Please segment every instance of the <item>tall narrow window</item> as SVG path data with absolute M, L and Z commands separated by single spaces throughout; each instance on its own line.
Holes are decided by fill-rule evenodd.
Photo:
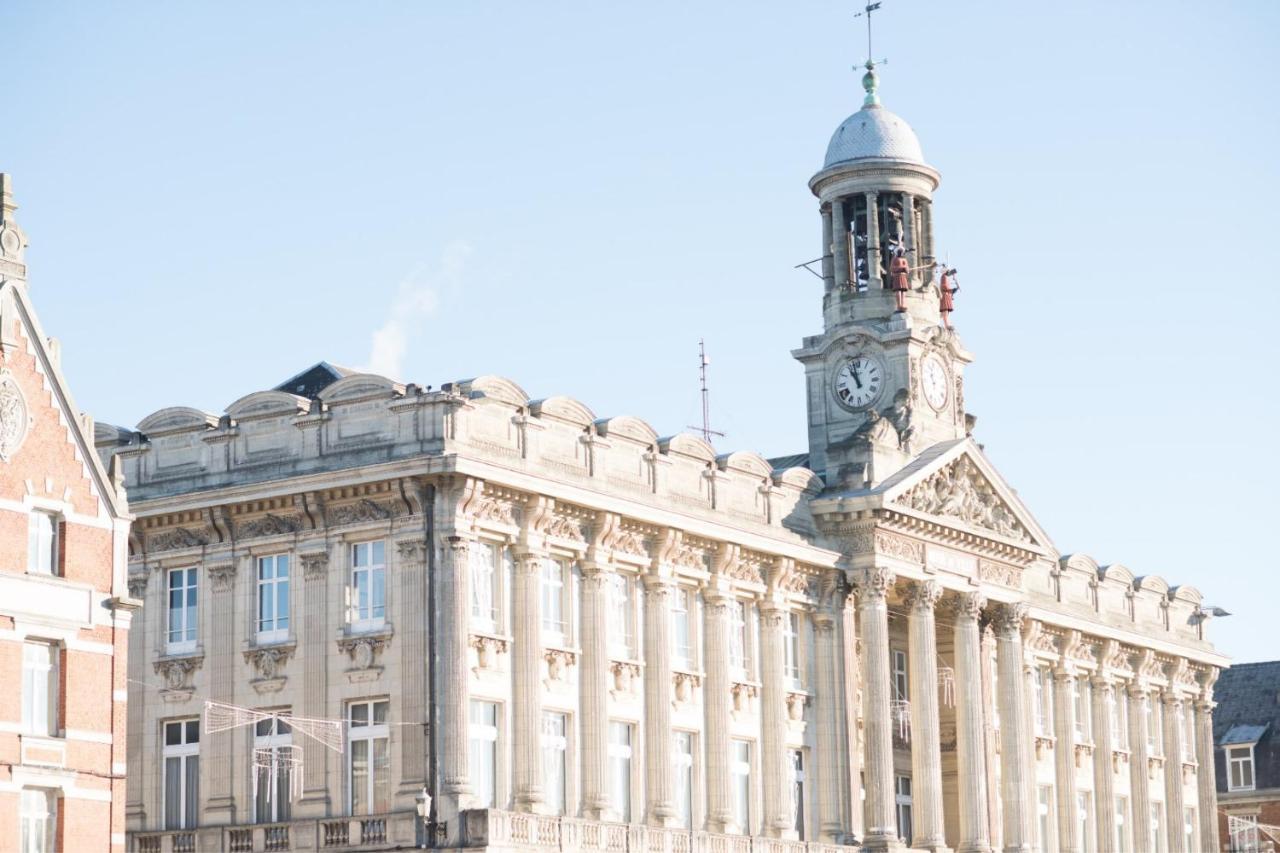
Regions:
M 751 834 L 751 742 L 735 739 L 731 743 L 730 766 L 733 818 L 740 834 Z
M 1044 850 L 1052 849 L 1054 836 L 1054 792 L 1052 786 L 1037 786 L 1037 813 L 1040 848 Z
M 488 543 L 475 542 L 468 551 L 471 588 L 471 616 L 473 624 L 477 629 L 484 631 L 496 631 L 498 627 L 497 588 L 497 549 Z
M 749 678 L 749 651 L 750 647 L 749 634 L 748 603 L 741 601 L 734 600 L 730 608 L 730 666 L 734 676 L 741 679 Z
M 481 808 L 493 808 L 496 804 L 498 774 L 497 770 L 498 718 L 498 705 L 493 702 L 470 700 L 469 749 L 469 770 L 471 775 L 476 805 Z
M 678 825 L 687 829 L 693 829 L 693 764 L 694 760 L 693 749 L 693 735 L 686 731 L 675 731 L 673 741 L 674 751 L 675 802 L 677 811 Z
M 1194 711 L 1188 706 L 1184 705 L 1179 712 L 1179 716 L 1183 732 L 1182 743 L 1183 761 L 1188 763 L 1196 761 Z
M 197 593 L 198 571 L 195 567 L 168 570 L 167 648 L 169 653 L 173 653 L 193 650 L 196 644 L 197 630 Z
M 694 667 L 694 660 L 692 640 L 692 620 L 693 598 L 689 590 L 678 587 L 674 593 L 671 612 L 672 622 L 672 645 L 673 665 L 679 668 L 688 669 Z
M 259 642 L 271 642 L 286 639 L 288 635 L 290 614 L 289 594 L 290 578 L 290 557 L 282 554 L 257 558 L 258 627 L 257 632 Z
M 55 850 L 57 797 L 54 791 L 40 788 L 25 788 L 21 790 L 20 809 L 20 844 L 21 853 L 51 853 Z
M 542 722 L 542 755 L 546 804 L 553 814 L 564 815 L 566 810 L 567 792 L 567 747 L 568 719 L 566 714 L 555 712 L 544 712 Z
M 1228 775 L 1228 791 L 1235 791 L 1254 790 L 1255 786 L 1253 754 L 1253 744 L 1242 746 L 1227 747 L 1226 752 Z
M 1080 853 L 1091 853 L 1095 848 L 1095 841 L 1093 819 L 1093 802 L 1092 791 L 1078 791 L 1076 796 L 1077 822 L 1077 834 Z
M 1037 667 L 1034 671 L 1033 681 L 1034 699 L 1035 705 L 1034 712 L 1035 734 L 1046 737 L 1051 736 L 1053 731 L 1052 702 L 1052 680 L 1044 667 Z
M 1151 756 L 1159 756 L 1163 755 L 1161 731 L 1160 701 L 1153 697 L 1143 697 L 1143 706 L 1146 728 L 1146 735 L 1148 751 Z
M 197 823 L 199 796 L 199 756 L 200 724 L 198 719 L 170 721 L 164 724 L 164 829 L 193 829 Z
M 390 772 L 389 729 L 387 722 L 389 704 L 387 700 L 351 702 L 348 707 L 349 775 L 350 811 L 352 815 L 386 813 L 390 808 L 389 792 Z
M 1164 804 L 1159 802 L 1152 802 L 1150 806 L 1149 831 L 1149 841 L 1150 849 L 1154 851 L 1164 849 Z
M 1258 821 L 1258 815 L 1228 815 L 1228 828 L 1230 840 L 1230 852 L 1235 853 L 1258 853 L 1260 839 Z
M 792 823 L 798 839 L 803 841 L 806 837 L 805 829 L 806 817 L 805 811 L 806 781 L 804 754 L 802 750 L 791 750 L 789 754 L 792 772 L 791 797 Z
M 1116 748 L 1126 750 L 1130 748 L 1128 717 L 1128 704 L 1127 694 L 1119 685 L 1112 693 L 1110 703 L 1110 710 L 1112 727 Z
M 895 804 L 899 837 L 910 847 L 912 839 L 912 797 L 911 776 L 899 775 L 895 777 Z
M 351 546 L 351 626 L 359 630 L 369 630 L 381 627 L 387 616 L 387 544 L 380 539 L 374 542 L 358 542 Z
M 30 734 L 44 736 L 57 736 L 59 732 L 58 716 L 59 700 L 59 676 L 58 669 L 59 647 L 46 642 L 24 642 L 23 647 L 23 682 L 22 693 L 23 731 Z
M 274 823 L 290 820 L 294 768 L 288 759 L 292 757 L 292 736 L 289 724 L 277 717 L 269 717 L 255 722 L 254 759 L 255 818 L 258 823 Z
M 1194 851 L 1197 845 L 1196 820 L 1196 810 L 1192 807 L 1184 807 L 1183 816 L 1183 827 L 1184 851 Z
M 1130 847 L 1128 837 L 1128 828 L 1129 802 L 1127 797 L 1117 797 L 1115 801 L 1115 837 L 1114 841 L 1115 853 L 1129 853 Z
M 1091 686 L 1084 676 L 1073 679 L 1073 694 L 1075 734 L 1078 743 L 1092 743 Z
M 892 683 L 895 701 L 909 701 L 909 688 L 908 657 L 906 652 L 895 648 L 892 652 Z
M 62 575 L 59 534 L 61 526 L 60 517 L 52 513 L 37 510 L 31 512 L 29 518 L 28 543 L 28 560 L 27 571 L 33 574 Z
M 799 614 L 792 612 L 785 614 L 784 623 L 784 676 L 792 687 L 800 688 L 801 680 L 800 632 Z
M 608 751 L 610 805 L 617 819 L 628 823 L 632 820 L 631 800 L 633 741 L 633 727 L 630 723 L 618 721 L 610 721 Z
M 566 566 L 557 560 L 546 559 L 542 561 L 541 578 L 541 607 L 542 629 L 544 636 L 557 644 L 563 644 L 566 640 L 568 627 L 565 614 Z
M 631 576 L 623 573 L 609 574 L 609 638 L 611 654 L 621 659 L 633 659 L 637 657 L 635 641 L 635 621 L 634 582 Z

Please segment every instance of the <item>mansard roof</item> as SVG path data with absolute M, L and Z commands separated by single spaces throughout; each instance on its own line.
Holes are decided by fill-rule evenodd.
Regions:
M 357 372 L 346 368 L 334 365 L 326 361 L 322 361 L 315 364 L 276 386 L 275 390 L 307 398 L 317 397 L 321 391 L 338 380 Z

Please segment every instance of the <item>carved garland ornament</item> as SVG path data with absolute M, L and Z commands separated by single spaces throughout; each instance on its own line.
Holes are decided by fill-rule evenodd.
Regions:
M 151 552 L 157 552 L 204 546 L 209 542 L 210 535 L 207 528 L 198 532 L 185 528 L 179 527 L 158 532 L 147 536 L 147 550 Z
M 29 430 L 30 418 L 28 407 L 19 387 L 7 369 L 0 372 L 0 460 L 8 461 L 22 444 Z
M 918 511 L 940 516 L 956 518 L 965 523 L 991 531 L 1008 538 L 1024 542 L 1030 541 L 1030 537 L 1013 512 L 997 495 L 993 487 L 977 470 L 969 458 L 963 456 L 941 469 L 900 497 L 898 501 Z
M 297 516 L 279 516 L 268 514 L 263 517 L 247 521 L 238 526 L 237 533 L 238 538 L 245 539 L 293 533 L 299 531 L 302 526 L 301 518 Z

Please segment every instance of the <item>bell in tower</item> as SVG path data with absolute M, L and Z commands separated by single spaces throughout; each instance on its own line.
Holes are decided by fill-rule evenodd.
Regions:
M 823 334 L 810 337 L 792 354 L 806 366 L 810 468 L 823 473 L 829 488 L 868 488 L 884 480 L 934 444 L 963 438 L 967 432 L 962 400 L 962 369 L 972 358 L 962 347 L 949 319 L 954 304 L 955 272 L 936 261 L 932 197 L 941 175 L 925 162 L 920 143 L 907 122 L 881 105 L 875 64 L 868 61 L 862 82 L 865 93 L 862 108 L 841 123 L 831 138 L 821 170 L 808 183 L 818 198 L 822 220 Z

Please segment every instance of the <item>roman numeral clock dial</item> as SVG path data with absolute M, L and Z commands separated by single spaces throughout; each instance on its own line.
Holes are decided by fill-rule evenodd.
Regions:
M 833 390 L 837 401 L 846 408 L 855 409 L 863 408 L 874 402 L 879 396 L 884 384 L 884 372 L 878 361 L 866 356 L 857 356 L 845 362 L 835 376 Z

